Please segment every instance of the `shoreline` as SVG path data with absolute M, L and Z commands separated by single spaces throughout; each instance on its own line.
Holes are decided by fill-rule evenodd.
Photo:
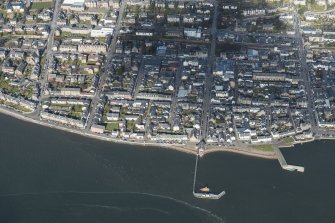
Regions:
M 244 149 L 233 147 L 212 147 L 214 148 L 209 148 L 205 150 L 204 155 L 217 152 L 222 152 L 233 153 L 246 156 L 252 157 L 265 159 L 276 160 L 277 158 L 277 157 L 274 152 L 263 152 L 255 149 L 249 148 L 251 149 Z
M 176 151 L 194 155 L 197 155 L 197 151 L 195 148 L 193 149 L 186 145 L 176 144 L 163 144 L 134 141 L 127 141 L 113 138 L 76 129 L 55 124 L 55 123 L 46 122 L 41 120 L 37 120 L 33 118 L 28 117 L 23 114 L 16 111 L 11 110 L 7 108 L 0 106 L 0 113 L 17 119 L 23 121 L 54 129 L 71 133 L 79 135 L 84 137 L 88 137 L 93 139 L 122 144 L 125 144 L 141 146 L 141 148 L 150 147 L 157 147 L 167 149 L 171 149 Z M 225 152 L 248 156 L 265 159 L 269 159 L 273 160 L 278 158 L 277 157 L 274 152 L 266 152 L 251 148 L 223 147 L 210 147 L 205 150 L 204 155 L 217 152 Z M 288 148 L 292 147 L 296 144 L 301 144 L 317 140 L 321 140 L 324 138 L 314 138 L 309 140 L 303 141 L 296 141 L 290 145 L 280 145 L 279 148 Z
M 36 124 L 40 126 L 46 127 L 58 130 L 67 132 L 89 138 L 99 140 L 116 143 L 123 144 L 135 145 L 140 146 L 143 148 L 147 147 L 158 147 L 166 149 L 172 149 L 181 152 L 196 155 L 197 153 L 196 149 L 192 150 L 191 148 L 187 148 L 187 146 L 178 144 L 164 144 L 150 143 L 134 141 L 127 141 L 113 138 L 102 135 L 92 133 L 83 131 L 78 129 L 71 128 L 47 122 L 41 120 L 37 120 L 26 116 L 25 115 L 15 111 L 10 110 L 6 108 L 0 106 L 0 113 L 25 122 Z

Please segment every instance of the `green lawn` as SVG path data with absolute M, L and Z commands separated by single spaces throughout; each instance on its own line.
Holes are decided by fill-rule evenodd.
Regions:
M 31 112 L 33 111 L 22 106 L 14 104 L 10 102 L 5 102 L 7 101 L 0 100 L 0 104 L 2 104 L 14 109 L 17 110 L 24 112 Z
M 3 16 L 1 17 L 7 18 L 7 13 L 5 9 L 0 9 L 0 14 Z
M 18 94 L 24 97 L 31 98 L 33 94 L 33 90 L 32 87 L 26 88 L 25 89 L 10 85 L 8 80 L 5 80 L 5 78 L 1 73 L 0 75 L 0 88 L 3 90 L 7 93 L 14 94 Z
M 129 130 L 134 129 L 135 125 L 135 121 L 127 121 L 127 129 Z
M 90 34 L 75 34 L 68 32 L 62 32 L 60 37 L 57 37 L 61 39 L 61 38 L 72 37 L 72 36 L 75 37 L 89 37 Z
M 273 149 L 272 145 L 256 145 L 258 146 L 254 146 L 252 147 L 258 150 L 265 151 L 269 151 L 267 152 L 273 151 Z
M 69 116 L 76 119 L 80 119 L 82 114 L 82 112 L 78 112 L 72 111 L 69 113 Z
M 49 2 L 35 2 L 31 4 L 31 9 L 34 10 L 41 10 L 47 8 L 51 8 L 53 6 L 53 2 L 51 1 Z
M 69 116 L 77 119 L 80 119 L 82 114 L 82 107 L 84 106 L 80 105 L 74 105 L 73 107 L 72 105 L 71 112 L 70 111 Z
M 81 105 L 75 105 L 72 107 L 72 111 L 75 112 L 80 112 L 81 114 L 83 106 Z
M 117 122 L 110 122 L 112 123 L 107 123 L 106 128 L 106 130 L 111 131 L 120 129 L 119 128 L 119 123 Z
M 285 144 L 292 144 L 295 140 L 291 137 L 286 137 L 288 138 L 284 138 L 283 141 Z
M 315 4 L 311 4 L 311 11 L 325 11 L 325 7 L 323 6 L 317 5 L 319 4 L 313 3 Z

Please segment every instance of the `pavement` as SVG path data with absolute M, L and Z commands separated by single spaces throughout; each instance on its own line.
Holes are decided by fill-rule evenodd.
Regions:
M 212 25 L 211 30 L 211 45 L 210 52 L 208 60 L 208 72 L 205 79 L 204 90 L 203 109 L 201 125 L 201 134 L 200 141 L 204 140 L 206 141 L 208 133 L 208 123 L 210 114 L 211 96 L 213 81 L 212 68 L 215 61 L 216 37 L 217 39 L 217 24 L 218 8 L 217 10 L 218 5 L 214 2 L 214 9 Z
M 306 95 L 308 102 L 308 112 L 309 114 L 312 127 L 316 126 L 314 115 L 315 108 L 314 110 L 314 103 L 312 89 L 311 83 L 309 75 L 309 71 L 308 66 L 306 62 L 306 55 L 304 47 L 303 37 L 300 31 L 300 23 L 298 14 L 295 11 L 294 18 L 294 22 L 295 36 L 298 43 L 299 50 L 299 54 L 301 65 L 301 77 L 304 83 L 305 89 L 307 95 Z
M 86 131 L 88 131 L 92 125 L 93 123 L 94 117 L 99 103 L 99 99 L 101 98 L 106 80 L 109 75 L 110 67 L 111 69 L 112 60 L 114 56 L 116 47 L 117 40 L 120 33 L 120 30 L 122 26 L 122 21 L 123 15 L 126 9 L 127 4 L 127 0 L 122 0 L 120 4 L 119 14 L 115 28 L 113 35 L 113 38 L 108 50 L 105 67 L 99 79 L 98 87 L 97 88 L 94 96 L 92 99 L 91 105 L 89 113 L 86 124 Z
M 50 27 L 50 31 L 48 39 L 46 48 L 45 55 L 46 60 L 44 66 L 42 69 L 40 79 L 40 92 L 39 103 L 36 110 L 32 115 L 37 116 L 39 116 L 41 111 L 42 111 L 42 102 L 44 98 L 45 91 L 47 90 L 48 86 L 48 71 L 51 66 L 52 66 L 52 62 L 53 54 L 52 49 L 54 42 L 54 35 L 57 28 L 57 20 L 59 15 L 61 4 L 61 0 L 56 0 L 55 3 L 53 15 L 52 20 L 49 25 Z

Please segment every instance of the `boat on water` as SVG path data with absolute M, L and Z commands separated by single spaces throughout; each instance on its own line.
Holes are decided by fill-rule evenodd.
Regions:
M 200 191 L 205 192 L 209 192 L 211 190 L 207 187 L 204 187 L 200 189 Z

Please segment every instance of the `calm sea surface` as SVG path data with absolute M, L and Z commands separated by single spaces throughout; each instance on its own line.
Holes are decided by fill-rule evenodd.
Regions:
M 192 197 L 193 172 L 195 160 L 194 156 L 164 149 L 115 144 L 95 140 L 19 121 L 0 114 L 0 223 L 46 223 L 53 222 L 62 223 L 111 222 L 115 223 L 132 222 L 140 223 L 177 222 L 194 223 L 198 222 L 257 223 L 310 223 L 335 223 L 335 142 L 321 141 L 297 146 L 293 149 L 285 149 L 284 154 L 289 164 L 303 165 L 306 172 L 302 174 L 282 171 L 277 161 L 265 160 L 226 153 L 210 154 L 199 162 L 197 186 L 207 185 L 217 191 L 225 189 L 228 194 L 219 200 L 199 200 Z

